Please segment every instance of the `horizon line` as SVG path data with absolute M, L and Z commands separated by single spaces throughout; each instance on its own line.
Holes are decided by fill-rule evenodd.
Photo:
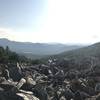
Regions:
M 57 44 L 70 45 L 83 45 L 83 46 L 87 45 L 91 45 L 99 42 L 91 43 L 67 43 L 55 42 L 36 42 L 26 41 L 22 41 L 14 40 L 4 37 L 6 38 L 0 37 L 0 39 L 4 39 L 9 41 L 22 43 L 30 43 L 43 44 Z

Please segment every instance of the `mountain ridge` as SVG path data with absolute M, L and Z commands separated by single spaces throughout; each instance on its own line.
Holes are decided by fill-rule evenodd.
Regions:
M 58 43 L 56 44 L 42 43 L 37 43 L 25 42 L 21 42 L 11 41 L 7 39 L 3 38 L 1 38 L 0 41 L 0 46 L 7 47 L 5 46 L 9 46 L 9 48 L 13 51 L 17 53 L 26 55 L 27 57 L 28 54 L 32 56 L 34 56 L 35 54 L 35 58 L 37 54 L 37 56 L 42 56 L 40 57 L 47 55 L 53 55 L 61 53 L 65 51 L 69 51 L 70 50 L 80 48 L 84 46 L 78 45 L 67 45 Z
M 61 58 L 68 59 L 66 58 L 70 59 L 68 58 L 73 59 L 74 58 L 79 60 L 80 59 L 86 57 L 99 57 L 100 59 L 100 42 L 84 47 L 80 48 L 74 50 L 66 51 L 62 53 L 52 56 L 54 58 Z

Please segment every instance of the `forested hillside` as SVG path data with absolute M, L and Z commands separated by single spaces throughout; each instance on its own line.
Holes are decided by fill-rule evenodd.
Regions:
M 8 46 L 6 48 L 0 47 L 0 63 L 5 63 L 14 62 L 12 63 L 17 62 L 23 62 L 27 61 L 27 58 L 23 56 L 21 56 L 16 53 L 11 51 Z

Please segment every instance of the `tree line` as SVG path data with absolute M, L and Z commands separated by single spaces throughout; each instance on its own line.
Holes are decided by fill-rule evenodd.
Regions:
M 9 63 L 14 62 L 12 63 L 17 62 L 26 62 L 28 59 L 26 57 L 19 55 L 15 52 L 11 51 L 9 47 L 7 45 L 6 48 L 0 46 L 0 63 Z
M 18 63 L 16 62 L 24 63 L 28 63 L 33 65 L 36 64 L 40 64 L 41 62 L 41 61 L 37 59 L 35 60 L 30 59 L 22 55 L 20 55 L 15 52 L 11 51 L 9 47 L 7 45 L 5 48 L 1 46 L 0 47 L 0 63 L 6 63 L 4 64 L 9 63 Z

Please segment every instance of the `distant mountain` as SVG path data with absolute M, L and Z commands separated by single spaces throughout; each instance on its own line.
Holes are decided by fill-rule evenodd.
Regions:
M 52 56 L 50 57 L 57 58 L 63 58 L 67 59 L 67 58 L 71 59 L 76 58 L 74 59 L 80 60 L 82 57 L 82 59 L 88 57 L 96 57 L 100 58 L 100 43 L 95 43 L 95 44 L 85 47 L 73 50 L 64 52 L 54 56 Z
M 78 45 L 70 45 L 60 44 L 58 43 L 54 44 L 40 43 L 35 43 L 25 42 L 21 42 L 11 41 L 7 39 L 0 39 L 0 46 L 7 47 L 5 46 L 9 46 L 9 47 L 11 50 L 16 52 L 27 56 L 33 58 L 31 57 L 40 58 L 43 56 L 48 55 L 53 55 L 61 53 L 65 51 L 67 51 L 83 47 L 84 46 Z

